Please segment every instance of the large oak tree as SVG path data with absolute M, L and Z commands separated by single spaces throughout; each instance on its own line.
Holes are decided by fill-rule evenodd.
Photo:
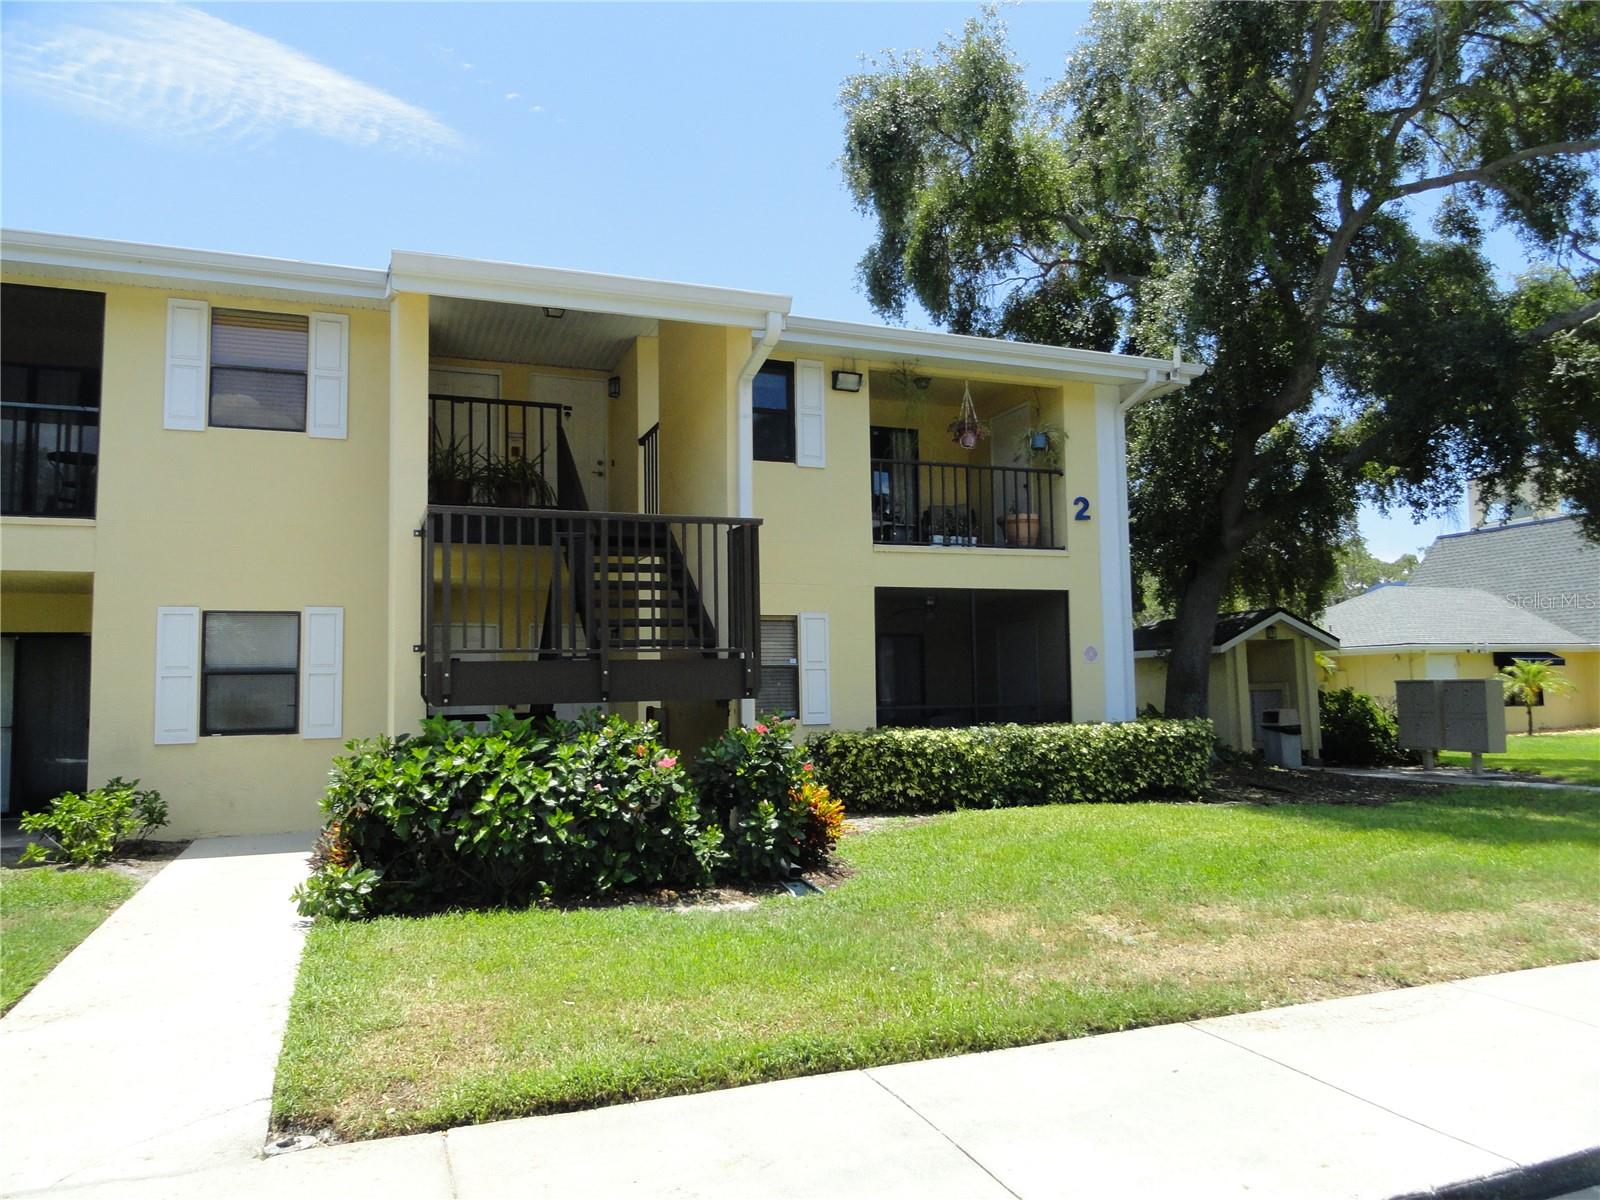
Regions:
M 1057 86 L 1033 93 L 992 13 L 927 55 L 893 56 L 845 82 L 846 180 L 877 231 L 860 269 L 871 303 L 893 317 L 913 298 L 951 330 L 1164 355 L 1177 346 L 1209 368 L 1191 387 L 1136 410 L 1130 429 L 1134 571 L 1178 616 L 1165 702 L 1169 715 L 1204 714 L 1211 636 L 1220 605 L 1239 598 L 1319 608 L 1361 495 L 1425 510 L 1454 502 L 1467 475 L 1571 497 L 1592 529 L 1600 522 L 1596 237 L 1600 206 L 1594 172 L 1600 132 L 1600 5 L 1520 0 L 1507 3 L 1170 3 L 1098 6 Z M 1482 249 L 1485 228 L 1509 227 L 1548 269 L 1512 291 L 1500 288 Z

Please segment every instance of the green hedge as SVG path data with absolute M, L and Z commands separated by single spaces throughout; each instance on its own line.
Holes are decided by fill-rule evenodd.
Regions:
M 1409 762 L 1409 756 L 1399 747 L 1397 719 L 1374 697 L 1349 688 L 1319 693 L 1322 760 L 1329 765 L 1376 767 Z
M 1215 734 L 1209 720 L 1145 720 L 1118 724 L 1002 725 L 952 729 L 883 729 L 861 732 L 828 732 L 812 736 L 807 745 L 818 778 L 850 811 L 915 812 L 1060 803 L 1125 802 L 1151 796 L 1201 797 L 1206 791 Z

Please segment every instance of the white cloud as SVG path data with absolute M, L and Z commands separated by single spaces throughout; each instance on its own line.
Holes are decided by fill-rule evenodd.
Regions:
M 505 93 L 504 98 L 507 101 L 513 101 L 521 97 L 519 92 L 512 91 Z
M 137 127 L 156 135 L 185 139 L 261 140 L 291 128 L 355 145 L 435 150 L 458 146 L 460 139 L 451 128 L 426 111 L 328 67 L 275 40 L 187 7 L 162 5 L 129 9 L 80 9 L 73 15 L 83 22 L 8 29 L 4 55 L 7 81 L 93 117 Z

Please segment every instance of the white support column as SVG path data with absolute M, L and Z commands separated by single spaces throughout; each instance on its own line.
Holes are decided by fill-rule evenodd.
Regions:
M 1128 721 L 1135 716 L 1131 566 L 1129 543 L 1125 428 L 1122 395 L 1114 386 L 1095 386 L 1098 514 L 1098 543 L 1102 622 L 1101 642 L 1106 720 Z
M 429 297 L 421 294 L 398 293 L 391 297 L 388 456 L 388 571 L 386 731 L 392 734 L 414 732 L 424 712 L 420 682 L 420 658 L 413 648 L 421 636 L 420 541 L 413 533 L 426 516 L 429 431 L 428 387 Z

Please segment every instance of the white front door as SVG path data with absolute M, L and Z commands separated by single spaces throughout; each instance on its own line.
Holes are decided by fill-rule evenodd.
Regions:
M 569 496 L 557 496 L 560 507 L 602 510 L 607 506 L 607 384 L 601 380 L 539 374 L 532 376 L 532 400 L 542 403 L 570 406 L 570 415 L 563 418 L 563 425 L 584 492 L 583 503 Z

